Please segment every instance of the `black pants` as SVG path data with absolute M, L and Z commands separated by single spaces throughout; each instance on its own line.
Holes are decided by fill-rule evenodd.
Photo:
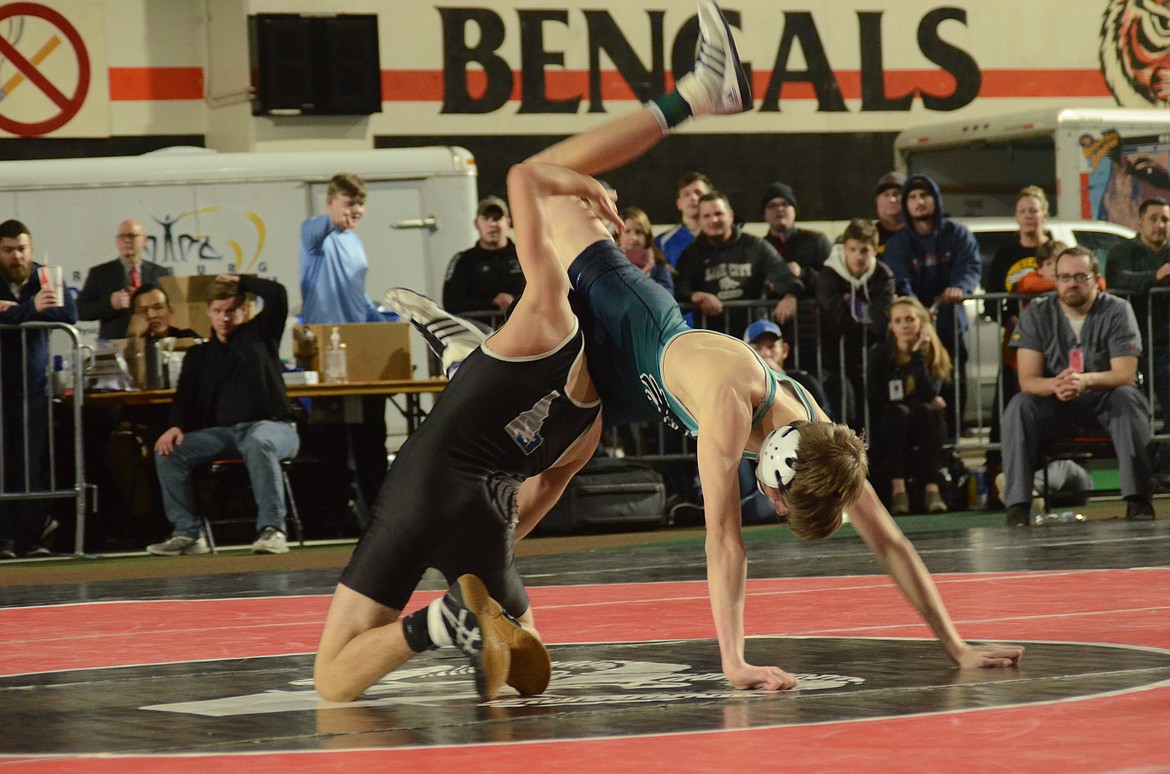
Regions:
M 28 397 L 28 422 L 27 445 L 21 397 L 9 395 L 3 402 L 4 441 L 0 465 L 3 469 L 4 492 L 8 494 L 29 491 L 40 491 L 44 489 L 45 452 L 49 423 L 49 404 L 45 395 Z M 42 500 L 0 500 L 0 544 L 12 543 L 18 553 L 25 551 L 38 542 L 44 525 L 45 513 Z M 27 469 L 28 475 L 27 487 L 25 476 Z
M 942 451 L 945 423 L 941 413 L 928 404 L 908 402 L 894 402 L 887 404 L 879 410 L 877 421 L 878 432 L 873 438 L 872 459 L 881 460 L 884 472 L 890 479 L 915 477 L 922 484 L 941 484 Z

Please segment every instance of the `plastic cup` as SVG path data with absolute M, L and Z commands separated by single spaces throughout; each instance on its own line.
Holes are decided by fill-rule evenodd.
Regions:
M 42 287 L 51 287 L 56 297 L 56 307 L 63 307 L 65 304 L 65 300 L 63 280 L 63 267 L 56 265 L 43 265 L 38 268 L 38 277 Z

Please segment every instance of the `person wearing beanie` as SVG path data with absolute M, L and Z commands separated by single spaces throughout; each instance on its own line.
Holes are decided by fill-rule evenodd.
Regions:
M 947 413 L 950 433 L 955 434 L 955 411 L 961 416 L 962 407 L 959 400 L 965 391 L 965 369 L 967 353 L 963 337 L 968 323 L 962 303 L 964 296 L 975 291 L 981 279 L 981 263 L 977 242 L 968 227 L 944 217 L 942 197 L 937 184 L 926 175 L 911 175 L 902 188 L 902 210 L 907 226 L 888 241 L 883 255 L 884 261 L 894 272 L 897 294 L 914 296 L 929 308 L 937 306 L 936 329 L 954 364 L 957 378 L 952 381 L 951 394 L 943 395 L 948 405 L 956 409 Z
M 892 170 L 881 177 L 875 187 L 875 206 L 877 218 L 874 222 L 878 229 L 878 255 L 880 259 L 886 244 L 892 236 L 903 228 L 905 224 L 902 212 L 902 188 L 906 179 L 902 173 Z
M 827 236 L 820 232 L 796 227 L 796 220 L 798 203 L 794 191 L 785 183 L 777 181 L 766 187 L 761 198 L 763 217 L 769 228 L 765 239 L 783 258 L 794 275 L 804 283 L 805 291 L 798 303 L 796 347 L 794 358 L 795 364 L 806 370 L 816 370 L 816 279 L 830 253 L 831 245 Z

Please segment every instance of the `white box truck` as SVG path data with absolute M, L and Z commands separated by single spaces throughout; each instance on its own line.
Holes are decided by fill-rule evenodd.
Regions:
M 291 311 L 300 311 L 298 256 L 301 221 L 324 210 L 328 180 L 339 171 L 358 173 L 368 185 L 367 211 L 357 229 L 370 262 L 365 289 L 377 305 L 390 286 L 412 287 L 439 299 L 449 258 L 476 241 L 477 169 L 471 152 L 454 146 L 346 152 L 220 153 L 195 148 L 166 150 L 140 156 L 58 160 L 6 161 L 0 165 L 0 219 L 16 218 L 30 227 L 36 260 L 64 266 L 66 287 L 79 292 L 90 266 L 116 258 L 115 236 L 119 222 L 132 217 L 142 222 L 148 236 L 147 258 L 171 268 L 176 275 L 212 275 L 225 272 L 253 273 L 282 282 L 288 288 Z M 427 349 L 415 333 L 410 360 L 416 377 L 428 375 Z M 387 406 L 388 431 L 394 448 L 405 438 L 407 427 L 402 415 Z M 84 343 L 97 339 L 97 322 L 81 322 Z M 286 331 L 280 352 L 284 358 L 292 356 L 292 334 Z
M 927 174 L 941 186 L 947 213 L 956 217 L 1011 215 L 1019 188 L 1034 184 L 1045 188 L 1053 205 L 1052 215 L 1067 220 L 1107 220 L 1135 229 L 1139 203 L 1154 195 L 1170 199 L 1170 110 L 1049 108 L 911 127 L 899 133 L 895 140 L 895 165 L 901 172 Z
M 358 173 L 368 185 L 367 211 L 357 229 L 370 262 L 366 290 L 377 305 L 387 288 L 406 285 L 439 298 L 449 258 L 476 242 L 477 167 L 470 151 L 452 146 L 385 150 L 269 153 L 217 153 L 200 149 L 170 149 L 140 156 L 3 162 L 0 166 L 0 214 L 23 221 L 31 231 L 37 260 L 65 266 L 66 286 L 80 290 L 90 266 L 116 258 L 115 232 L 126 217 L 141 220 L 148 236 L 147 257 L 182 275 L 212 275 L 224 272 L 253 273 L 285 283 L 294 312 L 300 308 L 298 257 L 301 221 L 324 211 L 327 182 L 338 171 Z M 96 337 L 96 322 L 79 325 L 88 338 Z M 416 351 L 416 365 L 425 364 L 425 353 Z

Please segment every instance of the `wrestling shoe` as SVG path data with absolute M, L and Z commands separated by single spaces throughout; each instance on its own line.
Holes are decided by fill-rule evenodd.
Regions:
M 480 578 L 466 573 L 456 581 L 462 596 L 462 603 L 454 606 L 444 604 L 441 609 L 452 635 L 452 640 L 470 659 L 474 670 L 476 689 L 482 701 L 489 701 L 496 696 L 507 680 L 511 664 L 511 654 L 509 646 L 501 636 L 501 627 L 495 623 L 495 612 L 500 610 L 499 606 L 490 596 Z
M 405 288 L 393 288 L 385 293 L 384 304 L 410 323 L 423 337 L 430 348 L 440 360 L 447 378 L 451 378 L 464 359 L 484 342 L 487 335 L 468 322 L 452 315 L 441 308 L 430 298 Z
M 499 637 L 507 646 L 510 652 L 510 667 L 505 681 L 523 696 L 532 696 L 541 694 L 546 690 L 551 679 L 551 660 L 547 649 L 536 633 L 523 627 L 518 620 L 511 616 L 492 599 L 493 608 L 488 625 L 496 628 Z
M 204 537 L 200 536 L 196 538 L 184 535 L 176 535 L 160 543 L 149 545 L 146 550 L 152 555 L 165 556 L 194 555 L 210 553 L 210 549 Z
M 693 115 L 730 114 L 748 111 L 752 108 L 752 92 L 738 55 L 731 30 L 719 8 L 713 0 L 698 0 L 699 32 L 695 68 L 679 80 L 676 89 L 690 107 Z

